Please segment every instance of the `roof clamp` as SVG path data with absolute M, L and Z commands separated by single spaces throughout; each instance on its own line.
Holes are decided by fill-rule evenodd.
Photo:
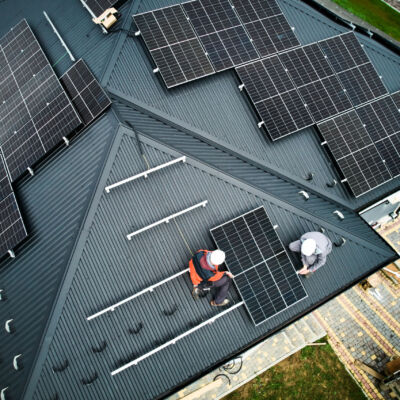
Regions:
M 69 147 L 70 142 L 64 135 L 62 139 L 64 140 L 64 141 L 67 147 L 68 145 Z
M 2 400 L 6 400 L 6 394 L 5 394 L 8 388 L 9 387 L 6 387 L 2 389 L 0 393 L 0 399 Z
M 369 30 L 367 32 L 371 39 L 373 36 L 373 32 Z
M 22 360 L 21 362 L 20 358 L 22 355 L 23 354 L 19 354 L 15 356 L 13 360 L 13 366 L 15 370 L 19 370 L 23 369 Z
M 141 31 L 139 30 L 137 31 L 133 34 L 137 37 L 141 35 Z
M 340 220 L 343 220 L 345 218 L 342 212 L 341 212 L 337 210 L 336 210 L 332 213 L 336 215 L 337 215 Z
M 243 90 L 245 86 L 243 83 L 238 86 L 238 87 L 240 91 L 244 91 Z
M 279 225 L 275 224 L 277 225 L 273 225 L 273 229 L 276 230 L 279 228 Z
M 309 172 L 309 173 L 304 179 L 307 181 L 312 181 L 314 177 L 315 174 L 313 172 Z
M 335 187 L 338 183 L 339 182 L 335 179 L 332 180 L 334 181 L 326 183 L 326 186 L 331 188 Z
M 354 25 L 350 20 L 350 23 L 349 24 L 353 31 L 356 29 L 356 25 Z
M 16 257 L 14 251 L 12 250 L 8 250 L 8 254 L 9 254 L 11 258 L 15 258 Z
M 264 121 L 262 121 L 257 124 L 259 129 L 262 129 L 260 128 L 264 125 Z
M 28 167 L 27 169 L 31 176 L 34 176 L 34 170 L 33 172 L 32 168 Z
M 13 319 L 10 319 L 5 322 L 5 328 L 6 332 L 10 333 L 10 334 L 15 332 L 15 326 L 13 322 Z
M 159 68 L 158 67 L 154 69 L 153 68 L 153 72 L 154 74 L 159 72 Z
M 347 182 L 347 178 L 343 179 L 342 178 L 341 183 L 343 183 Z
M 323 141 L 325 142 L 321 142 L 321 146 L 323 146 L 327 144 L 327 141 Z
M 306 200 L 308 200 L 310 196 L 309 195 L 306 191 L 302 190 L 302 191 L 297 192 L 302 195 L 305 199 Z
M 346 241 L 346 239 L 342 237 L 341 237 L 339 241 L 334 242 L 334 246 L 337 247 L 341 247 L 345 245 Z
M 322 233 L 325 233 L 326 232 L 325 228 L 321 227 L 320 227 L 319 231 Z

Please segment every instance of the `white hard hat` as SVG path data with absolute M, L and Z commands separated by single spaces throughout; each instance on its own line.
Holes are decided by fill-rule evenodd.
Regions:
M 211 256 L 211 263 L 214 265 L 221 265 L 225 260 L 225 252 L 221 250 L 217 249 L 217 250 L 212 251 Z
M 302 243 L 301 248 L 301 252 L 306 256 L 310 256 L 315 253 L 316 247 L 316 242 L 315 240 L 310 238 L 311 239 L 307 239 Z

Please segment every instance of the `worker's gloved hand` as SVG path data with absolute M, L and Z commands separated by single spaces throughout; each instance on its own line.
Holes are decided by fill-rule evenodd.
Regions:
M 227 271 L 225 273 L 229 278 L 233 279 L 234 277 L 234 276 L 231 272 Z
M 201 291 L 197 286 L 193 286 L 192 295 L 192 297 L 196 300 L 198 299 Z
M 302 266 L 304 267 L 300 270 L 296 272 L 301 275 L 305 275 L 309 273 L 308 268 L 307 266 Z

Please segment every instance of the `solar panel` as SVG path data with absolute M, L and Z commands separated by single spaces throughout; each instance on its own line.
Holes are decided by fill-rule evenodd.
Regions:
M 183 3 L 182 6 L 202 44 L 210 58 L 216 72 L 217 72 L 260 58 L 242 24 L 228 0 L 196 0 L 188 3 Z
M 339 79 L 343 87 L 344 87 L 354 106 L 356 106 L 381 96 L 388 93 L 386 89 L 371 63 L 368 63 L 361 66 L 342 72 L 338 74 Z
M 357 112 L 369 135 L 374 142 L 383 160 L 391 173 L 392 177 L 397 177 L 400 173 L 400 149 L 398 140 L 400 133 L 400 112 L 397 106 L 393 100 L 393 96 L 387 96 L 363 106 L 357 108 Z
M 351 189 L 354 195 L 357 197 L 375 188 L 391 179 L 391 175 L 386 165 L 358 115 L 356 111 L 351 111 L 319 124 L 318 127 Z
M 0 59 L 3 67 L 0 72 L 0 144 L 12 181 L 16 180 L 26 169 L 32 165 L 55 145 L 59 143 L 63 137 L 78 127 L 81 123 L 79 117 L 68 99 L 41 48 L 26 21 L 23 20 L 0 40 Z
M 268 1 L 264 0 L 251 1 L 247 0 L 232 0 L 232 3 L 251 39 L 261 57 L 267 56 L 282 50 L 291 48 L 300 45 L 298 41 L 277 3 L 273 0 Z
M 7 173 L 6 168 L 1 156 L 0 157 L 0 256 L 5 255 L 8 251 L 13 249 L 18 244 L 27 237 L 27 232 L 23 222 L 9 178 Z
M 264 207 L 260 207 L 210 230 L 217 246 L 227 254 L 225 263 L 228 269 L 235 276 L 234 281 L 244 301 L 251 318 L 255 325 L 259 325 L 275 315 L 307 297 L 305 290 L 280 240 L 273 227 Z
M 117 0 L 84 0 L 84 1 L 90 9 L 95 15 L 96 17 L 100 16 L 103 12 L 109 8 L 113 7 L 119 1 Z
M 399 92 L 393 93 L 391 96 L 394 102 L 400 111 L 400 90 Z
M 266 59 L 237 68 L 236 70 L 248 93 L 272 140 L 275 140 L 313 124 L 313 120 L 309 114 L 303 100 L 297 92 L 293 83 L 281 62 L 279 56 L 273 56 Z
M 67 71 L 62 76 L 60 80 L 86 126 L 101 114 L 105 109 L 111 105 L 111 101 L 90 70 L 84 61 L 80 59 Z
M 154 61 L 158 68 L 165 83 L 168 88 L 176 86 L 210 74 L 214 73 L 214 69 L 192 27 L 188 21 L 180 4 L 146 13 L 134 15 L 134 20 L 137 25 Z
M 357 65 L 353 58 L 352 58 L 349 50 L 346 46 L 340 35 L 323 41 L 318 42 L 321 49 L 326 56 L 334 71 L 338 73 L 347 70 L 351 69 Z

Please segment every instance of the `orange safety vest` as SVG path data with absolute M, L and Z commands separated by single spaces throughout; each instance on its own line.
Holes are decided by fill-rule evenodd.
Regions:
M 190 276 L 192 283 L 196 286 L 205 280 L 200 276 L 200 275 L 198 271 L 196 271 L 196 267 L 193 258 L 197 256 L 195 255 L 189 262 L 189 266 Z M 212 282 L 217 281 L 223 277 L 225 273 L 224 271 L 218 271 L 218 265 L 214 265 L 215 269 L 215 271 L 211 271 L 214 275 L 207 279 L 208 282 Z M 200 250 L 195 253 L 197 254 L 201 252 L 205 255 L 211 251 L 208 250 Z M 200 264 L 197 268 L 201 268 Z

